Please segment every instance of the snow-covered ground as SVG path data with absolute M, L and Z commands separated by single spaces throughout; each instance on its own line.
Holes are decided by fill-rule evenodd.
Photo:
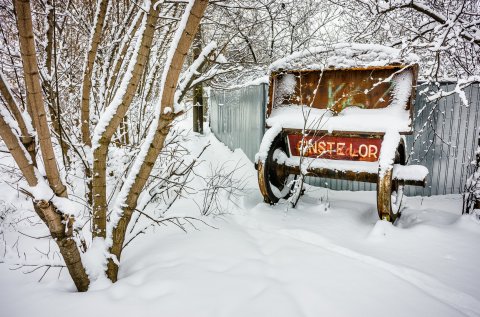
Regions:
M 123 253 L 119 282 L 106 287 L 95 287 L 87 293 L 76 293 L 67 274 L 50 273 L 38 284 L 41 272 L 22 274 L 22 270 L 12 271 L 7 263 L 0 264 L 0 316 L 189 316 L 229 316 L 289 316 L 480 316 L 480 224 L 471 216 L 461 216 L 461 196 L 410 197 L 401 219 L 394 225 L 377 219 L 374 192 L 341 192 L 309 187 L 295 209 L 287 209 L 287 204 L 265 205 L 258 189 L 254 166 L 239 149 L 233 153 L 211 135 L 193 136 L 190 146 L 197 149 L 207 142 L 211 143 L 197 172 L 205 173 L 213 167 L 223 163 L 231 167 L 237 166 L 237 177 L 247 176 L 247 186 L 237 204 L 228 206 L 228 213 L 219 217 L 203 217 L 213 228 L 200 224 L 184 233 L 174 226 L 160 228 L 134 241 Z M 197 206 L 191 200 L 183 199 L 176 203 L 170 215 L 198 215 Z M 16 196 L 14 191 L 1 183 L 1 193 Z M 24 228 L 26 234 L 38 233 L 38 229 Z

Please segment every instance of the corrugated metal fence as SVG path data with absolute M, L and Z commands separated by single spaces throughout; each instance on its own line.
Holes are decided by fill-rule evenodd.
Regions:
M 264 84 L 257 85 L 228 90 L 211 90 L 209 98 L 209 119 L 210 127 L 215 136 L 232 150 L 238 148 L 242 149 L 249 159 L 253 162 L 255 155 L 258 151 L 265 129 L 265 105 L 267 101 L 268 91 L 268 86 Z
M 408 186 L 407 195 L 420 195 L 424 196 L 459 193 L 463 191 L 465 180 L 471 168 L 471 163 L 475 157 L 477 130 L 480 126 L 480 85 L 471 85 L 466 90 L 466 96 L 470 103 L 469 108 L 463 105 L 458 94 L 453 94 L 434 102 L 429 102 L 422 96 L 417 96 L 414 108 L 414 134 L 406 137 L 407 151 L 410 164 L 421 164 L 430 169 L 426 188 Z M 209 118 L 211 129 L 218 139 L 232 149 L 241 148 L 252 162 L 259 147 L 264 131 L 265 108 L 268 88 L 266 84 L 227 90 L 211 90 L 209 101 Z M 313 185 L 339 190 L 375 190 L 376 185 L 368 183 L 308 177 L 307 182 Z M 455 83 L 442 83 L 440 89 L 445 90 L 453 90 Z M 419 91 L 425 88 L 420 86 Z

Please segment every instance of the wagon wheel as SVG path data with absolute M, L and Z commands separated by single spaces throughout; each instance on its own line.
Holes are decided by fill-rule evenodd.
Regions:
M 377 207 L 379 218 L 394 223 L 396 219 L 400 217 L 401 213 L 402 204 L 404 201 L 404 195 L 403 193 L 404 185 L 403 181 L 392 179 L 393 169 L 392 165 L 385 173 L 385 174 L 382 178 L 378 177 L 377 190 Z M 395 155 L 394 164 L 398 164 L 405 165 L 405 152 L 403 142 L 402 142 L 397 149 Z
M 279 134 L 274 140 L 271 145 L 266 158 L 264 162 L 258 162 L 258 179 L 260 190 L 266 203 L 273 204 L 277 203 L 281 199 L 288 199 L 292 194 L 292 189 L 294 185 L 295 178 L 295 174 L 287 174 L 285 170 L 277 167 L 279 166 L 274 160 L 275 153 L 279 151 L 286 153 L 288 156 L 287 146 L 283 134 Z M 299 197 L 293 197 L 294 204 L 290 204 L 294 207 Z

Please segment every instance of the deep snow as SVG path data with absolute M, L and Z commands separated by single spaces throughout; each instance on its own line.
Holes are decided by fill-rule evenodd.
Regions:
M 480 224 L 471 216 L 461 216 L 461 198 L 457 195 L 426 198 L 410 197 L 400 220 L 394 225 L 378 220 L 375 208 L 375 194 L 371 192 L 338 192 L 309 186 L 296 209 L 287 209 L 287 203 L 270 206 L 263 203 L 258 188 L 254 167 L 240 150 L 231 152 L 211 135 L 203 136 L 193 135 L 189 147 L 197 149 L 207 142 L 211 143 L 197 172 L 206 174 L 210 167 L 226 162 L 230 167 L 241 166 L 236 175 L 248 177 L 247 187 L 237 206 L 230 204 L 226 216 L 201 218 L 218 229 L 198 224 L 198 230 L 190 228 L 187 234 L 172 226 L 160 228 L 136 240 L 123 253 L 119 282 L 109 286 L 97 287 L 86 293 L 75 293 L 73 284 L 64 271 L 57 280 L 58 272 L 50 274 L 41 282 L 37 282 L 42 272 L 27 274 L 9 270 L 10 264 L 0 264 L 0 316 L 7 316 L 238 316 L 480 316 L 480 256 L 478 249 L 480 238 Z M 171 215 L 198 215 L 197 206 L 190 200 L 182 199 L 175 204 Z M 1 199 L 7 200 L 16 195 L 13 189 L 0 182 L 1 193 L 11 193 Z M 44 229 L 24 227 L 23 233 L 38 234 Z M 5 229 L 6 236 L 16 234 Z

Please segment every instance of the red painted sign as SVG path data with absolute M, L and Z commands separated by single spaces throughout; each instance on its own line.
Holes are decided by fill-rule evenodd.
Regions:
M 340 160 L 367 161 L 371 162 L 378 161 L 382 140 L 381 138 L 342 137 L 325 135 L 321 136 L 305 136 L 292 134 L 288 136 L 290 151 L 293 156 L 299 156 L 302 151 L 304 157 L 311 157 Z

